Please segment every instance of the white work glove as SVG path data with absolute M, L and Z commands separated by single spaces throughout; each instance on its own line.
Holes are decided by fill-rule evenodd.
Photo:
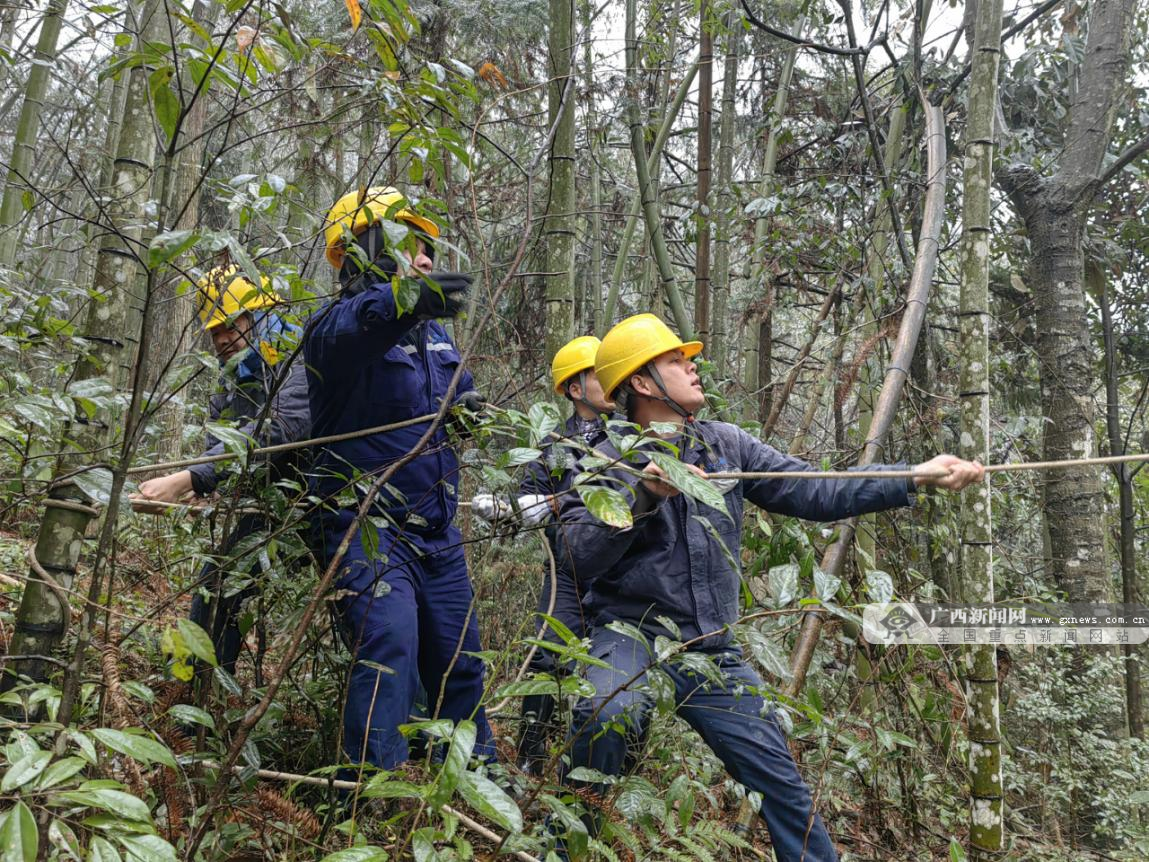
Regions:
M 471 506 L 472 513 L 481 519 L 489 523 L 506 519 L 513 514 L 513 510 L 508 501 L 496 497 L 490 494 L 478 494 L 472 499 Z
M 551 497 L 546 495 L 531 494 L 520 496 L 517 501 L 523 524 L 527 526 L 534 526 L 540 523 L 552 514 Z

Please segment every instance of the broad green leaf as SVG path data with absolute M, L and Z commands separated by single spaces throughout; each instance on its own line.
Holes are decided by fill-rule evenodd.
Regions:
M 781 646 L 776 643 L 760 631 L 750 626 L 740 630 L 743 634 L 753 657 L 767 674 L 782 679 L 790 679 L 791 673 L 788 658 Z
M 62 820 L 53 819 L 49 826 L 47 834 L 48 841 L 62 853 L 75 860 L 81 862 L 83 849 L 78 839 L 70 826 Z
M 203 628 L 189 619 L 182 618 L 177 622 L 177 627 L 185 645 L 194 656 L 212 667 L 218 666 L 214 648 L 211 638 Z
M 71 479 L 78 488 L 93 501 L 98 504 L 106 504 L 110 498 L 112 483 L 112 472 L 104 468 L 101 467 L 77 472 Z
M 87 862 L 121 862 L 122 858 L 118 851 L 112 843 L 103 838 L 98 836 L 93 838 L 89 850 Z
M 141 862 L 177 862 L 178 858 L 174 848 L 165 840 L 157 835 L 151 834 L 142 834 L 140 835 L 116 835 L 116 839 L 128 852 L 130 859 L 137 859 Z
M 835 599 L 839 588 L 841 584 L 841 580 L 837 577 L 822 570 L 821 567 L 815 564 L 813 568 L 813 576 L 815 593 L 822 602 L 829 602 Z
M 722 493 L 712 484 L 695 473 L 676 457 L 664 452 L 653 451 L 648 453 L 651 461 L 664 471 L 670 484 L 699 503 L 714 509 L 729 518 L 729 513 Z
M 415 831 L 412 836 L 412 851 L 415 862 L 437 862 L 439 857 L 435 850 L 434 842 L 436 830 L 432 827 L 424 827 Z
M 629 505 L 625 497 L 617 490 L 599 486 L 577 485 L 576 488 L 583 503 L 591 514 L 608 525 L 619 528 L 628 528 L 633 526 L 633 516 Z
M 183 724 L 199 724 L 211 730 L 215 729 L 213 717 L 201 708 L 186 704 L 175 704 L 168 710 L 168 714 L 175 722 Z
M 87 764 L 83 758 L 74 756 L 64 758 L 51 764 L 44 772 L 37 784 L 37 789 L 43 790 L 61 783 L 73 777 L 84 768 Z
M 63 792 L 58 795 L 59 799 L 79 805 L 105 810 L 124 818 L 146 822 L 150 822 L 150 813 L 147 805 L 141 800 L 127 792 L 108 788 L 89 788 Z
M 458 787 L 459 793 L 473 809 L 510 832 L 521 833 L 523 826 L 522 815 L 513 799 L 495 783 L 489 779 L 474 772 L 466 772 L 461 775 Z
M 91 731 L 92 735 L 108 748 L 130 757 L 145 764 L 158 763 L 174 768 L 177 766 L 174 756 L 166 745 L 148 736 L 132 734 L 109 728 L 98 728 Z
M 961 843 L 955 838 L 951 838 L 949 849 L 949 856 L 950 862 L 966 862 L 968 857 Z
M 153 268 L 170 261 L 197 243 L 199 239 L 199 234 L 192 230 L 186 229 L 175 231 L 166 231 L 155 236 L 150 242 L 148 252 L 148 265 Z
M 0 825 L 0 862 L 35 862 L 38 853 L 39 839 L 35 818 L 25 803 L 18 800 L 15 804 L 3 817 L 3 821 Z
M 543 676 L 532 679 L 525 679 L 512 682 L 500 688 L 494 698 L 499 699 L 505 697 L 522 697 L 538 695 L 546 695 L 557 696 L 560 690 L 559 683 L 555 677 L 548 677 Z
M 18 789 L 34 780 L 47 768 L 52 756 L 52 752 L 38 750 L 25 756 L 11 765 L 6 772 L 0 785 L 0 792 L 9 793 Z
M 536 448 L 524 447 L 517 447 L 507 451 L 503 457 L 506 462 L 505 466 L 512 467 L 534 462 L 542 457 L 542 451 Z
M 153 85 L 151 94 L 156 118 L 168 142 L 170 142 L 175 134 L 181 113 L 181 107 L 179 99 L 168 83 Z
M 362 846 L 342 849 L 329 854 L 323 857 L 319 862 L 386 862 L 390 857 L 382 848 L 370 846 Z
M 436 807 L 449 801 L 466 769 L 477 738 L 477 731 L 475 723 L 469 720 L 463 720 L 458 723 L 452 735 L 449 749 L 443 763 L 440 774 L 430 800 L 431 804 Z
M 548 402 L 539 402 L 532 404 L 528 412 L 532 443 L 537 444 L 545 441 L 551 432 L 561 425 L 563 419 L 556 406 Z
M 773 567 L 768 572 L 768 581 L 770 592 L 779 608 L 789 605 L 794 599 L 797 592 L 799 576 L 799 566 L 795 563 L 789 563 Z
M 1132 793 L 1128 798 L 1128 803 L 1132 805 L 1145 804 L 1149 804 L 1149 790 L 1142 790 Z
M 423 794 L 423 788 L 409 782 L 393 779 L 389 775 L 378 775 L 371 778 L 366 787 L 362 790 L 360 795 L 365 798 L 421 798 Z
M 872 602 L 877 603 L 888 603 L 893 597 L 895 592 L 892 578 L 888 573 L 878 570 L 867 571 L 865 578 L 867 592 Z

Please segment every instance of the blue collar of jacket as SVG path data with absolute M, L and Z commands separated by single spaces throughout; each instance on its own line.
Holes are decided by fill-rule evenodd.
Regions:
M 266 369 L 273 367 L 294 352 L 299 342 L 302 332 L 299 327 L 284 320 L 277 314 L 269 312 L 257 316 L 253 325 L 251 336 L 252 345 L 232 360 L 221 363 L 221 373 L 228 377 L 228 368 L 234 368 L 234 382 L 242 385 L 254 380 L 263 380 Z

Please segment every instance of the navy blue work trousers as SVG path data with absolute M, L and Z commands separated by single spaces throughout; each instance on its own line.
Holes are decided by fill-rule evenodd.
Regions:
M 227 562 L 233 550 L 252 535 L 267 528 L 262 518 L 243 514 L 234 526 L 226 543 L 220 548 L 216 557 L 208 560 L 201 569 L 198 583 L 192 597 L 189 619 L 210 634 L 218 664 L 233 675 L 243 643 L 239 620 L 242 605 L 250 598 L 258 594 L 261 580 L 265 574 L 259 561 L 250 566 L 251 584 L 230 595 L 225 582 L 220 582 L 227 574 L 219 570 L 219 561 Z M 234 571 L 243 568 L 242 561 L 232 561 Z M 200 670 L 211 670 L 205 666 L 199 666 Z
M 797 768 L 775 715 L 757 692 L 763 683 L 734 648 L 709 654 L 726 678 L 721 686 L 670 662 L 659 666 L 674 685 L 678 715 L 697 731 L 737 781 L 764 796 L 761 809 L 779 862 L 836 862 L 838 857 L 823 822 L 814 810 L 810 791 Z M 575 707 L 570 741 L 571 767 L 586 766 L 608 775 L 620 775 L 625 768 L 628 744 L 644 736 L 653 700 L 646 688 L 646 671 L 654 661 L 644 644 L 604 628 L 593 632 L 591 654 L 605 661 L 610 667 L 587 667 L 587 677 L 595 686 L 596 696 L 579 700 Z
M 344 749 L 350 761 L 391 769 L 408 759 L 408 744 L 398 727 L 407 722 L 421 686 L 426 690 L 431 716 L 456 721 L 473 718 L 478 728 L 475 756 L 493 757 L 492 733 L 480 704 L 484 688 L 484 664 L 472 654 L 481 650 L 478 625 L 472 605 L 473 593 L 458 529 L 451 525 L 435 535 L 420 536 L 391 527 L 376 527 L 377 547 L 370 559 L 362 544 L 362 531 L 357 529 L 337 576 L 338 610 L 353 656 L 344 720 Z M 345 511 L 323 524 L 324 560 L 331 560 L 353 516 Z

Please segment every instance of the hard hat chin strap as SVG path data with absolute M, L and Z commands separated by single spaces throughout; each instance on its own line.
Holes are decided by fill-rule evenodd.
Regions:
M 623 384 L 623 388 L 631 397 L 644 397 L 661 401 L 666 404 L 676 413 L 683 418 L 685 423 L 691 423 L 695 420 L 693 413 L 671 398 L 660 374 L 652 361 L 643 366 L 640 371 L 649 375 L 662 395 L 641 395 L 633 390 L 629 383 Z
M 575 402 L 581 403 L 590 409 L 596 416 L 601 412 L 598 407 L 589 401 L 586 396 L 586 370 L 584 369 L 578 373 L 577 378 L 569 378 L 565 385 L 568 398 Z M 571 397 L 571 387 L 576 381 L 579 386 L 581 395 L 577 398 Z

